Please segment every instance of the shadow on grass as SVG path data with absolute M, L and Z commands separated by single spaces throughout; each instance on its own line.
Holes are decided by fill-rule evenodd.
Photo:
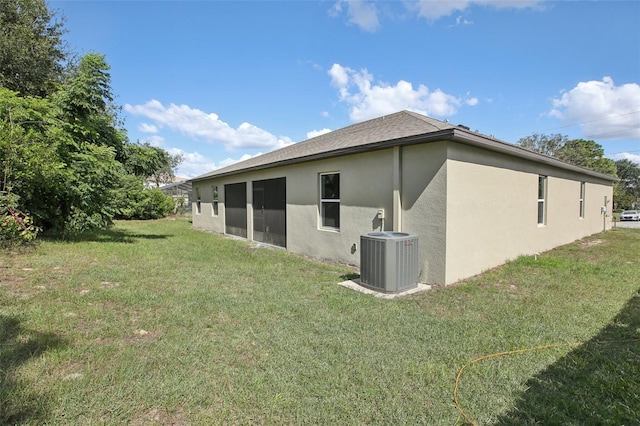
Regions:
M 628 302 L 611 323 L 592 339 L 571 352 L 526 382 L 527 391 L 520 397 L 512 411 L 498 418 L 497 425 L 518 425 L 547 424 L 580 425 L 592 424 L 605 425 L 640 425 L 640 289 Z
M 102 230 L 89 231 L 69 237 L 67 241 L 72 242 L 86 242 L 133 243 L 137 240 L 158 240 L 172 237 L 174 235 L 168 234 L 141 234 L 129 232 L 119 229 L 108 229 Z M 60 240 L 56 235 L 49 235 L 44 237 L 54 240 Z
M 12 316 L 0 315 L 0 424 L 28 424 L 42 418 L 48 408 L 46 397 L 40 389 L 38 393 L 30 387 L 29 383 L 17 378 L 15 373 L 18 368 L 29 360 L 37 357 L 48 350 L 64 346 L 68 343 L 51 333 L 44 333 L 23 329 L 18 319 Z
M 354 280 L 360 278 L 360 274 L 358 273 L 346 273 L 348 274 L 341 275 L 340 278 L 346 281 L 349 280 Z

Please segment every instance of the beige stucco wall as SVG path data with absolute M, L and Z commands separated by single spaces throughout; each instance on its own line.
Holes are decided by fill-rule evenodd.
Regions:
M 381 229 L 382 222 L 377 219 L 378 210 L 383 209 L 386 216 L 384 225 L 387 230 L 393 219 L 392 180 L 392 149 L 356 155 L 352 155 L 291 166 L 287 168 L 287 249 L 293 252 L 359 265 L 359 247 L 361 234 Z M 340 231 L 322 229 L 320 225 L 319 206 L 319 173 L 336 172 L 340 173 Z
M 419 239 L 420 263 L 420 278 L 422 282 L 433 283 L 444 283 L 446 274 L 446 242 L 447 164 L 446 160 L 447 150 L 445 142 L 403 147 L 401 152 L 402 164 L 402 222 L 401 231 L 417 235 Z
M 473 275 L 522 255 L 539 253 L 560 245 L 568 243 L 611 227 L 610 217 L 604 217 L 601 213 L 605 195 L 610 201 L 612 196 L 612 184 L 607 182 L 580 174 L 524 160 L 497 154 L 458 144 L 450 144 L 447 165 L 447 184 L 448 196 L 446 225 L 447 243 L 446 285 Z M 546 222 L 543 226 L 537 224 L 538 175 L 547 175 Z M 579 218 L 580 184 L 583 180 L 586 184 L 585 205 L 585 217 Z
M 383 209 L 385 213 L 384 230 L 391 230 L 393 225 L 393 148 L 367 153 L 314 161 L 306 163 L 197 182 L 192 183 L 194 188 L 201 188 L 201 214 L 196 214 L 195 202 L 193 209 L 193 223 L 194 227 L 224 234 L 224 185 L 230 183 L 247 182 L 248 224 L 248 240 L 252 239 L 251 201 L 252 181 L 275 178 L 285 177 L 287 188 L 287 250 L 298 253 L 326 259 L 330 259 L 355 265 L 359 264 L 359 255 L 360 235 L 366 233 L 381 229 L 383 223 L 377 217 L 379 209 Z M 319 205 L 319 173 L 335 172 L 340 173 L 340 211 L 341 225 L 339 231 L 320 228 Z M 219 217 L 212 216 L 212 185 L 217 185 L 219 189 Z
M 418 235 L 420 251 L 420 280 L 432 284 L 450 284 L 501 264 L 520 255 L 538 253 L 612 227 L 610 217 L 605 218 L 600 212 L 605 197 L 612 198 L 612 183 L 578 173 L 453 142 L 437 142 L 426 144 L 398 147 L 281 167 L 193 183 L 195 199 L 196 187 L 201 189 L 201 213 L 197 215 L 194 201 L 193 221 L 194 227 L 221 233 L 225 232 L 224 185 L 239 182 L 247 182 L 248 239 L 252 240 L 252 181 L 285 177 L 287 186 L 287 251 L 358 265 L 360 253 L 360 235 L 383 228 L 383 224 L 378 218 L 378 210 L 385 210 L 384 230 L 396 230 Z M 341 226 L 339 231 L 321 229 L 319 214 L 319 173 L 340 172 L 341 202 Z M 538 174 L 548 175 L 547 222 L 543 227 L 537 224 Z M 580 181 L 586 181 L 585 218 L 579 218 Z M 219 192 L 219 216 L 212 216 L 212 185 L 217 185 Z

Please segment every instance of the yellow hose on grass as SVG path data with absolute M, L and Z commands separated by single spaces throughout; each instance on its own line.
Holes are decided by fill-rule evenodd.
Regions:
M 457 373 L 455 383 L 453 394 L 454 402 L 457 409 L 466 421 L 473 426 L 477 426 L 462 409 L 458 400 L 458 392 L 461 376 L 465 369 L 474 364 L 487 359 L 532 351 L 561 347 L 576 346 L 582 345 L 585 342 L 574 342 L 572 343 L 554 344 L 542 345 L 534 347 L 514 350 L 495 353 L 482 356 L 471 361 L 464 365 Z M 633 339 L 617 341 L 600 341 L 595 343 L 601 344 L 608 343 L 622 343 L 640 341 L 640 337 L 639 339 Z

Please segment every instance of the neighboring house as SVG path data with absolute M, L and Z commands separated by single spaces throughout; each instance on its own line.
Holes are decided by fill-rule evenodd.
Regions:
M 188 181 L 182 181 L 165 185 L 158 188 L 165 194 L 172 196 L 177 203 L 181 197 L 184 201 L 185 211 L 191 211 L 193 202 L 192 195 L 192 183 Z
M 194 189 L 193 227 L 283 247 L 292 252 L 358 265 L 360 236 L 376 230 L 399 231 L 417 235 L 419 239 L 420 281 L 431 284 L 449 284 L 474 275 L 522 255 L 538 253 L 610 228 L 611 220 L 605 209 L 612 198 L 614 177 L 583 169 L 470 130 L 408 111 L 403 111 L 337 130 L 191 179 Z

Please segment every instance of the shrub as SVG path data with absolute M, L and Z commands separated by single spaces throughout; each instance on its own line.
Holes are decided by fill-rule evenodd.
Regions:
M 139 203 L 138 214 L 138 219 L 156 219 L 166 217 L 172 213 L 175 205 L 172 197 L 163 193 L 160 189 L 155 188 L 153 189 L 147 189 L 142 191 L 142 198 Z
M 34 241 L 41 230 L 33 224 L 33 220 L 28 214 L 9 206 L 4 206 L 0 208 L 0 246 L 4 247 L 25 244 Z
M 174 214 L 178 214 L 178 215 L 182 216 L 185 214 L 186 208 L 186 202 L 184 197 L 179 197 L 176 201 L 174 209 Z
M 116 217 L 120 219 L 156 219 L 168 216 L 172 213 L 175 205 L 173 198 L 165 194 L 160 190 L 156 188 L 152 189 L 145 189 L 143 185 L 142 178 L 132 175 L 126 175 L 121 178 L 121 184 L 119 189 L 115 191 L 113 199 L 113 208 L 117 212 Z

